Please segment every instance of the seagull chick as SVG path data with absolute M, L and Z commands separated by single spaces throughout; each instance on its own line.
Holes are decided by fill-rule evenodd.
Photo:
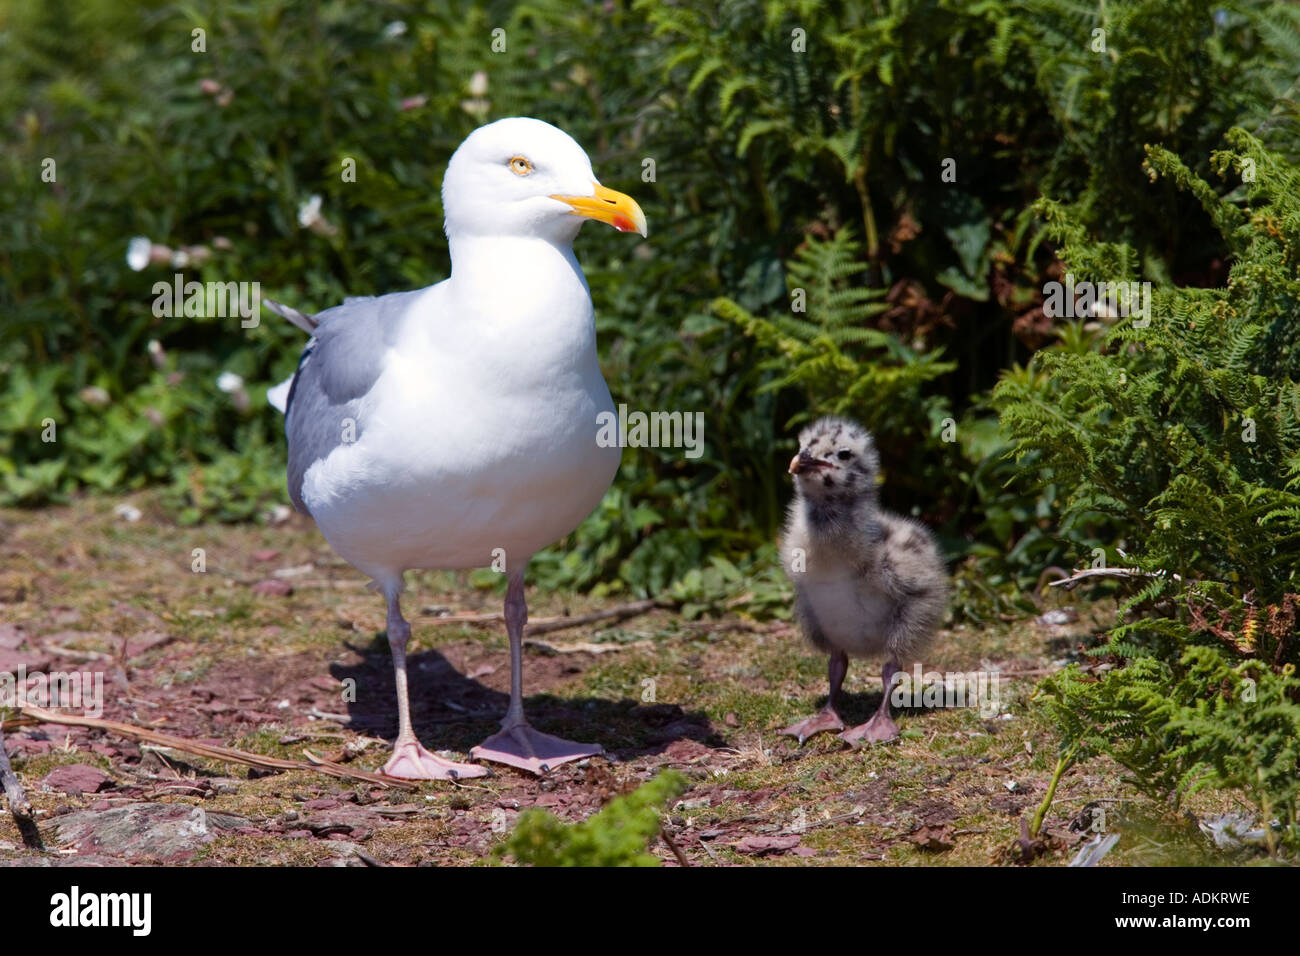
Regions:
M 311 515 L 331 547 L 374 581 L 387 600 L 387 633 L 395 670 L 399 725 L 394 751 L 383 770 L 393 776 L 421 779 L 465 778 L 486 774 L 483 767 L 443 759 L 422 747 L 413 732 L 407 690 L 406 649 L 411 630 L 399 607 L 405 570 L 493 567 L 508 574 L 504 615 L 511 648 L 511 694 L 501 731 L 470 752 L 475 759 L 504 762 L 539 774 L 563 762 L 602 753 L 600 746 L 577 744 L 533 730 L 523 713 L 521 641 L 526 620 L 524 573 L 532 554 L 569 534 L 600 503 L 620 464 L 620 448 L 598 444 L 598 420 L 615 409 L 598 364 L 592 301 L 571 244 L 588 218 L 646 235 L 645 216 L 632 198 L 599 185 L 583 148 L 561 130 L 532 118 L 510 118 L 477 129 L 451 157 L 442 188 L 452 269 L 449 279 L 425 289 L 351 300 L 311 317 L 286 307 L 270 306 L 311 333 L 285 399 L 289 494 L 296 508 Z
M 783 565 L 795 588 L 795 615 L 808 642 L 830 655 L 828 702 L 821 711 L 782 730 L 802 743 L 815 733 L 845 729 L 839 713 L 840 690 L 848 668 L 848 657 L 883 656 L 884 698 L 870 721 L 839 734 L 851 744 L 894 739 L 899 731 L 890 714 L 890 694 L 900 660 L 915 658 L 931 640 L 947 607 L 948 587 L 943 562 L 931 533 L 922 524 L 881 509 L 878 498 L 879 457 L 869 431 L 847 419 L 827 416 L 804 429 L 799 436 L 799 451 L 788 467 L 794 477 L 795 497 L 790 507 L 781 547 Z

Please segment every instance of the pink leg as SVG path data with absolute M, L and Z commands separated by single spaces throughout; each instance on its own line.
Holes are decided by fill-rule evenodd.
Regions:
M 511 699 L 501 730 L 470 751 L 474 759 L 499 762 L 540 775 L 565 762 L 603 754 L 601 746 L 576 743 L 537 731 L 529 725 L 524 715 L 522 701 L 522 635 L 528 617 L 523 585 L 526 564 L 510 575 L 504 613 L 511 646 Z
M 895 739 L 899 736 L 899 729 L 890 716 L 890 701 L 895 676 L 899 673 L 899 666 L 892 659 L 883 664 L 882 679 L 884 687 L 884 695 L 881 703 L 875 714 L 865 723 L 842 733 L 838 736 L 856 747 L 867 742 L 883 742 Z
M 826 705 L 816 714 L 795 723 L 783 729 L 780 733 L 796 737 L 801 746 L 808 738 L 818 733 L 844 730 L 844 724 L 838 712 L 840 690 L 848 668 L 848 657 L 842 652 L 834 652 L 830 658 L 828 668 L 829 695 Z
M 393 588 L 388 595 L 388 609 L 387 630 L 394 666 L 399 718 L 399 730 L 392 755 L 383 768 L 384 773 L 390 776 L 407 779 L 455 780 L 486 775 L 487 771 L 480 766 L 453 762 L 437 756 L 421 746 L 413 731 L 410 713 L 405 651 L 410 635 L 410 626 L 401 616 L 397 589 Z

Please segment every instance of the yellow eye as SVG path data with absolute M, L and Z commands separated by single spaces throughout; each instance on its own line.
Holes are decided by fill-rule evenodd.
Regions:
M 508 164 L 511 171 L 518 175 L 523 176 L 529 175 L 533 171 L 533 167 L 530 161 L 522 156 L 514 156 L 509 160 Z

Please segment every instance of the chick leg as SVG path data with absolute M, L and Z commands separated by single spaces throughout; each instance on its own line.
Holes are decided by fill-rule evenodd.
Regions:
M 470 751 L 474 759 L 499 762 L 540 775 L 565 762 L 603 754 L 601 746 L 577 743 L 540 732 L 531 727 L 524 716 L 522 698 L 522 635 L 528 617 L 524 591 L 524 575 L 526 564 L 510 574 L 504 612 L 511 648 L 511 699 L 501 730 Z
M 386 589 L 388 605 L 387 631 L 394 667 L 398 706 L 399 730 L 392 755 L 382 770 L 389 776 L 410 779 L 460 779 L 483 776 L 488 772 L 484 768 L 471 764 L 456 763 L 437 756 L 423 747 L 414 734 L 410 711 L 405 651 L 412 630 L 402 616 L 399 607 L 400 584 Z
M 887 660 L 882 669 L 882 678 L 884 689 L 882 701 L 875 714 L 865 723 L 841 733 L 839 737 L 855 746 L 868 742 L 884 742 L 898 737 L 899 729 L 892 719 L 890 713 L 890 698 L 892 693 L 894 678 L 900 671 L 899 665 L 893 660 Z
M 848 669 L 848 658 L 844 652 L 836 651 L 830 657 L 828 667 L 828 679 L 829 689 L 827 703 L 818 713 L 795 723 L 783 729 L 782 734 L 796 737 L 801 746 L 808 738 L 818 733 L 844 730 L 844 724 L 838 712 L 841 688 Z

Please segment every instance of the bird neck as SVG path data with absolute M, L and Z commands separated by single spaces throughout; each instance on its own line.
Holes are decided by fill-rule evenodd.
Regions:
M 569 242 L 538 236 L 496 236 L 462 235 L 449 240 L 453 279 L 458 286 L 486 293 L 509 286 L 518 291 L 569 292 L 574 284 L 580 286 L 583 294 L 588 295 L 586 281 Z
M 577 363 L 585 374 L 594 374 L 597 367 L 594 314 L 587 283 L 570 245 L 539 237 L 490 237 L 464 236 L 451 240 L 452 274 L 445 293 L 454 298 L 449 304 L 466 334 L 509 344 L 516 355 L 527 356 L 531 366 L 558 368 Z
M 873 526 L 879 509 L 875 495 L 860 495 L 850 498 L 829 498 L 815 499 L 804 496 L 802 503 L 809 531 L 818 537 L 833 537 L 859 533 L 863 529 Z

